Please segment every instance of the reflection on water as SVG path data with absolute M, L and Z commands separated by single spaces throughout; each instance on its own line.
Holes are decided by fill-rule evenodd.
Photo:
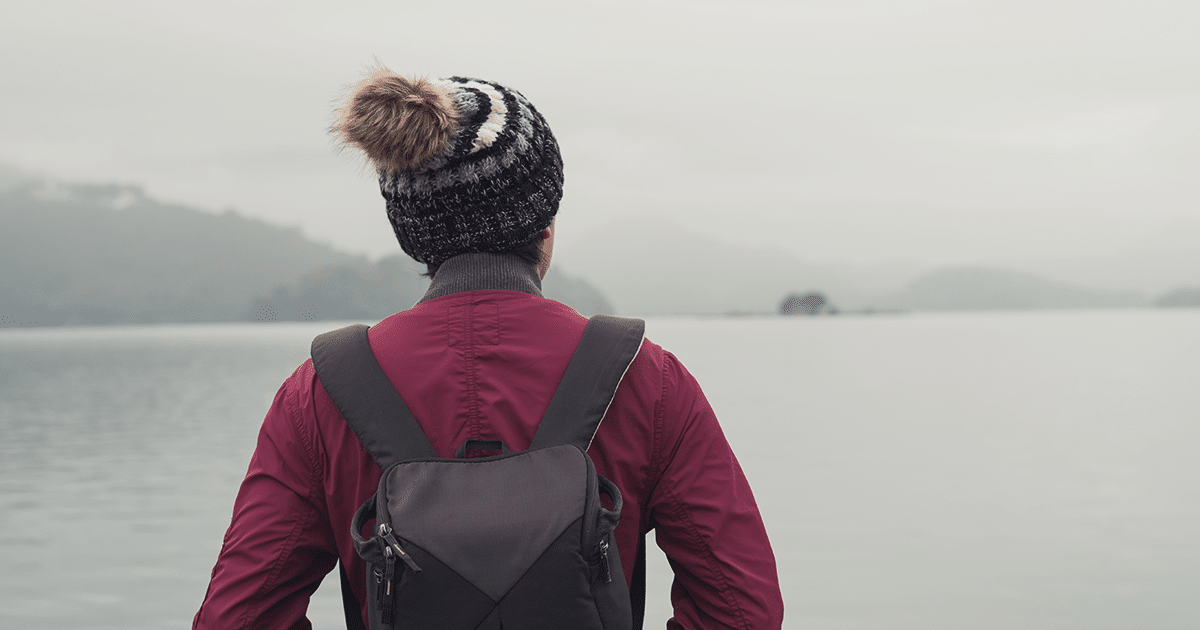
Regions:
M 1195 628 L 1200 619 L 1200 393 L 1200 312 L 1128 312 L 933 315 L 883 318 L 650 320 L 647 334 L 679 355 L 704 386 L 752 482 L 772 535 L 788 607 L 788 627 L 879 629 Z M 280 382 L 306 357 L 309 339 L 332 323 L 0 331 L 0 627 L 186 628 L 198 606 L 263 414 Z M 660 627 L 668 613 L 666 564 L 652 553 L 649 628 Z M 311 614 L 315 627 L 337 628 L 342 622 L 333 578 L 316 595 Z

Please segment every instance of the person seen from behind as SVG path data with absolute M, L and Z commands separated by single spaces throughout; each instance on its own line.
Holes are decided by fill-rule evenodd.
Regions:
M 553 253 L 556 215 L 563 192 L 563 168 L 558 146 L 543 116 L 519 92 L 494 82 L 468 78 L 408 79 L 379 66 L 349 91 L 333 128 L 346 144 L 363 152 L 377 171 L 387 214 L 403 252 L 427 267 L 432 282 L 419 303 L 376 323 L 367 333 L 372 353 L 439 456 L 449 458 L 466 440 L 499 440 L 514 451 L 527 449 L 589 321 L 570 307 L 542 296 L 541 285 Z M 613 534 L 626 584 L 642 588 L 634 574 L 645 535 L 651 531 L 674 571 L 671 629 L 780 629 L 783 611 L 774 556 L 750 486 L 697 382 L 674 355 L 646 339 L 627 370 L 587 451 L 598 474 L 617 485 L 624 506 Z M 367 565 L 355 550 L 350 524 L 357 508 L 375 494 L 382 474 L 317 378 L 310 359 L 285 380 L 266 415 L 205 598 L 194 619 L 194 629 L 309 628 L 306 612 L 310 596 L 340 561 L 349 589 L 347 603 L 369 624 Z

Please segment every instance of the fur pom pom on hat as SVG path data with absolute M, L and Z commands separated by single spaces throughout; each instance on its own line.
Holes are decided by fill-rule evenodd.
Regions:
M 553 221 L 563 192 L 562 160 L 555 139 L 542 115 L 519 92 L 493 82 L 459 77 L 435 80 L 403 78 L 381 67 L 353 87 L 338 113 L 334 129 L 344 143 L 362 150 L 376 169 L 389 218 L 402 249 L 419 262 L 437 266 L 454 255 L 470 252 L 510 252 L 532 242 Z

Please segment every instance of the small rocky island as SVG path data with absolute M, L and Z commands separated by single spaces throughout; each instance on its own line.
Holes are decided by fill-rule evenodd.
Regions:
M 837 314 L 837 310 L 827 299 L 824 295 L 818 292 L 811 292 L 807 293 L 792 293 L 786 296 L 780 305 L 779 314 L 788 316 L 803 315 Z

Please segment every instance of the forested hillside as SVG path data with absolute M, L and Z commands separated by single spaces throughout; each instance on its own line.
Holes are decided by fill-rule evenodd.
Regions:
M 307 240 L 298 230 L 276 227 L 229 212 L 217 215 L 149 199 L 138 187 L 119 185 L 74 185 L 32 180 L 0 192 L 0 321 L 7 324 L 32 325 L 142 323 L 234 320 L 242 318 L 253 298 L 319 267 L 348 262 L 354 257 Z
M 0 189 L 0 326 L 26 326 L 361 318 L 380 318 L 413 305 L 428 282 L 418 275 L 420 268 L 401 255 L 373 262 L 309 240 L 297 229 L 274 226 L 229 211 L 219 215 L 151 199 L 136 186 L 69 184 L 40 179 L 6 181 Z M 604 297 L 587 283 L 558 274 L 546 279 L 547 296 L 565 301 L 583 312 L 611 311 Z

